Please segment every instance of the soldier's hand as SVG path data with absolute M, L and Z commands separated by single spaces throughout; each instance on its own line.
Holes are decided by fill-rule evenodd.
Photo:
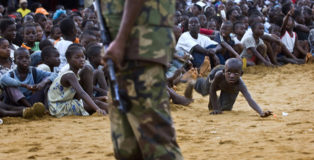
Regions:
M 113 63 L 114 61 L 115 67 L 119 70 L 120 70 L 122 65 L 123 59 L 124 57 L 125 43 L 117 40 L 115 39 L 116 40 L 112 41 L 107 49 L 104 57 L 103 58 L 106 63 L 107 58 L 108 59 L 112 59 Z

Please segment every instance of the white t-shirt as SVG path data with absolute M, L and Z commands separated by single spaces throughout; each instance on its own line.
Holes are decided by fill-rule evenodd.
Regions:
M 244 41 L 244 40 L 248 38 L 248 37 L 252 37 L 253 35 L 252 29 L 250 28 L 248 28 L 243 36 L 241 40 L 242 45 Z M 264 32 L 264 35 L 271 35 L 271 34 Z
M 293 53 L 294 47 L 295 46 L 296 34 L 294 31 L 291 36 L 287 30 L 284 35 L 281 37 L 281 41 L 287 48 L 291 53 Z
M 58 51 L 60 55 L 60 62 L 61 62 L 59 66 L 59 70 L 60 69 L 67 64 L 67 59 L 66 61 L 65 53 L 67 49 L 69 46 L 70 45 L 74 42 L 70 41 L 62 39 L 61 39 L 60 41 L 55 44 L 55 47 Z
M 190 53 L 191 50 L 194 46 L 199 45 L 204 48 L 208 47 L 210 45 L 217 45 L 218 43 L 212 40 L 206 36 L 199 34 L 197 39 L 195 39 L 191 36 L 189 32 L 186 32 L 182 34 L 179 39 L 176 46 L 176 51 L 182 51 L 186 53 Z

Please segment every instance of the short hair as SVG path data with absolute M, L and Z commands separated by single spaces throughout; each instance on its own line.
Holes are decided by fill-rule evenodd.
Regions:
M 60 25 L 53 25 L 51 31 L 51 33 L 54 33 L 55 29 L 58 28 L 60 29 Z
M 237 58 L 229 58 L 225 63 L 225 65 L 235 64 L 236 66 L 241 68 L 242 69 L 243 64 L 241 60 Z
M 41 40 L 39 44 L 39 45 L 40 50 L 42 50 L 46 47 L 50 46 L 54 46 L 53 45 L 50 40 L 46 39 L 42 40 Z
M 69 59 L 71 58 L 76 50 L 80 50 L 84 51 L 84 47 L 80 44 L 75 43 L 71 44 L 68 48 L 65 53 L 66 58 Z
M 61 21 L 60 28 L 63 35 L 72 35 L 73 33 L 74 28 L 76 27 L 73 19 L 69 18 L 65 18 L 65 19 Z
M 15 22 L 13 20 L 9 19 L 3 19 L 1 20 L 0 21 L 0 31 L 2 32 L 6 32 L 4 31 L 8 28 L 7 27 L 13 24 L 15 24 Z
M 80 37 L 81 40 L 83 37 L 90 36 L 96 36 L 94 32 L 90 30 L 84 30 Z
M 0 38 L 0 44 L 4 41 L 6 40 L 7 42 L 8 40 L 4 38 Z
M 24 24 L 23 25 L 23 35 L 24 33 L 26 28 L 29 27 L 36 27 L 36 24 L 32 22 L 28 22 Z
M 244 23 L 240 21 L 236 21 L 233 25 L 233 30 L 234 32 L 237 27 L 237 26 L 242 25 L 244 25 Z
M 40 13 L 36 13 L 34 16 L 34 21 L 38 23 L 41 19 L 46 18 L 46 16 L 44 14 Z
M 256 22 L 254 23 L 253 23 L 251 27 L 252 28 L 252 32 L 259 24 L 264 24 L 260 22 Z
M 58 51 L 55 47 L 51 46 L 48 46 L 44 48 L 41 52 L 41 58 L 43 62 L 44 60 L 49 58 L 50 57 L 52 52 L 58 52 Z
M 16 55 L 17 55 L 21 52 L 23 52 L 21 51 L 29 53 L 28 49 L 21 47 L 20 47 L 14 51 L 14 57 L 16 57 Z
M 227 25 L 231 25 L 229 26 L 233 27 L 233 23 L 230 21 L 225 21 L 221 24 Z
M 202 7 L 200 5 L 196 4 L 193 5 L 198 8 L 199 11 L 202 11 Z
M 91 45 L 88 45 L 86 53 L 87 58 L 90 59 L 90 58 L 98 56 L 101 52 L 102 46 L 100 46 L 100 45 L 96 43 L 92 43 Z

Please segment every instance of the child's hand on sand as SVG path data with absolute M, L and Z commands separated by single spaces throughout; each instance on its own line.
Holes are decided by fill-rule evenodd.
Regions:
M 211 115 L 222 114 L 222 111 L 220 110 L 212 110 L 214 111 L 210 112 Z
M 104 110 L 99 108 L 99 110 L 98 108 L 96 112 L 100 115 L 107 115 L 107 112 Z
M 271 115 L 272 115 L 272 111 L 266 111 L 264 112 L 263 112 L 259 115 L 262 117 L 267 117 Z

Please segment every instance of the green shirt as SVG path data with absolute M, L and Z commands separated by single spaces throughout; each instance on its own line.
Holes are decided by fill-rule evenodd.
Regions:
M 173 18 L 175 10 L 175 0 L 146 0 L 136 21 L 136 23 L 132 29 L 130 37 L 127 43 L 126 52 L 126 59 L 131 60 L 138 60 L 149 61 L 158 63 L 162 64 L 166 66 L 170 60 L 173 54 L 175 43 L 175 41 L 172 29 L 173 23 Z M 122 18 L 124 5 L 125 0 L 102 0 L 101 3 L 102 11 L 104 16 L 112 38 L 115 38 L 118 32 L 120 23 Z

